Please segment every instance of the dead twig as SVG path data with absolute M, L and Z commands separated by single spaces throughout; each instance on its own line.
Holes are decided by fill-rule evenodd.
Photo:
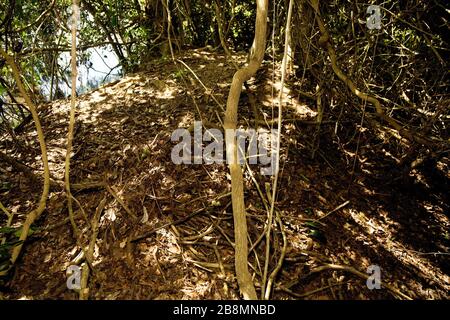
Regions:
M 320 220 L 326 218 L 326 217 L 335 212 L 348 205 L 351 202 L 348 200 L 338 206 L 334 209 L 329 212 L 323 216 L 317 219 Z
M 105 187 L 108 192 L 115 198 L 128 214 L 135 220 L 137 220 L 137 216 L 131 211 L 125 203 L 118 195 L 114 188 L 109 186 L 110 185 L 105 184 Z
M 344 285 L 346 283 L 334 283 L 336 284 L 331 284 L 327 286 L 312 290 L 301 294 L 294 292 L 291 290 L 281 285 L 277 285 L 275 289 L 281 291 L 283 291 L 297 298 L 303 298 L 322 291 L 329 289 L 333 288 L 332 287 Z
M 321 266 L 320 266 L 312 270 L 311 270 L 310 274 L 320 272 L 326 270 L 337 270 L 349 272 L 359 277 L 367 280 L 369 277 L 369 275 L 359 271 L 353 267 L 344 265 L 330 264 L 326 264 Z M 412 300 L 412 298 L 398 290 L 398 289 L 389 284 L 385 283 L 380 284 L 388 289 L 392 293 L 406 300 Z
M 144 234 L 137 236 L 131 239 L 131 242 L 135 242 L 149 237 L 159 230 L 174 225 L 178 225 L 183 223 L 187 221 L 196 215 L 201 213 L 205 211 L 207 209 L 206 207 L 198 210 L 192 213 L 191 214 L 184 218 L 178 219 L 178 220 L 166 223 L 158 227 L 156 227 L 149 231 L 144 233 Z

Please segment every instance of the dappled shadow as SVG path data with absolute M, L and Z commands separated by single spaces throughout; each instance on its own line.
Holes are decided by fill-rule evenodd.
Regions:
M 215 110 L 220 109 L 182 66 L 177 67 L 168 61 L 160 61 L 147 66 L 149 71 L 138 73 L 79 97 L 71 164 L 71 183 L 84 183 L 92 181 L 104 181 L 115 190 L 126 206 L 138 219 L 133 219 L 121 204 L 105 190 L 89 190 L 73 193 L 90 220 L 103 196 L 108 199 L 100 224 L 92 278 L 90 282 L 91 297 L 99 299 L 168 299 L 233 298 L 237 296 L 235 284 L 221 284 L 233 277 L 228 266 L 228 279 L 208 277 L 205 270 L 192 267 L 192 262 L 187 262 L 185 250 L 178 245 L 178 241 L 168 229 L 162 228 L 136 242 L 130 242 L 131 239 L 161 226 L 187 217 L 195 212 L 204 210 L 184 224 L 190 230 L 204 230 L 212 223 L 204 217 L 205 213 L 217 216 L 229 202 L 227 196 L 214 202 L 212 207 L 208 202 L 226 192 L 225 166 L 221 165 L 210 166 L 207 171 L 203 166 L 175 166 L 169 155 L 174 144 L 170 140 L 172 131 L 181 127 L 189 127 L 194 119 L 200 120 L 193 99 L 199 104 L 199 111 L 210 120 L 216 117 Z M 13 295 L 75 299 L 77 294 L 66 289 L 65 272 L 69 263 L 80 251 L 73 238 L 70 225 L 66 223 L 31 238 L 11 284 Z M 62 100 L 54 103 L 43 120 L 48 145 L 52 174 L 56 178 L 62 179 L 64 170 L 64 155 L 69 103 Z M 224 56 L 193 50 L 181 58 L 197 72 L 202 73 L 202 80 L 224 104 L 227 88 L 225 84 L 235 71 L 228 65 Z M 58 192 L 51 193 L 47 211 L 37 223 L 37 227 L 52 226 L 68 215 L 64 193 Z M 75 221 L 84 235 L 82 242 L 88 241 L 89 227 L 84 218 L 80 217 Z M 217 74 L 218 63 L 224 68 L 223 82 L 208 77 Z M 224 256 L 224 264 L 229 265 L 232 251 L 228 249 L 228 254 Z M 81 214 L 80 207 L 75 204 L 76 216 Z M 190 260 L 206 260 L 200 256 Z M 232 291 L 224 292 L 224 288 L 234 288 Z
M 445 170 L 438 170 L 436 162 L 427 163 L 406 175 L 390 157 L 384 156 L 390 144 L 380 144 L 380 141 L 367 141 L 372 133 L 368 132 L 360 139 L 366 143 L 359 150 L 357 165 L 352 175 L 352 161 L 346 163 L 347 152 L 356 146 L 348 146 L 346 151 L 333 141 L 333 131 L 324 126 L 321 132 L 320 154 L 315 160 L 311 160 L 312 147 L 297 147 L 306 145 L 310 136 L 303 134 L 309 130 L 303 125 L 295 136 L 296 149 L 290 147 L 284 175 L 299 178 L 281 182 L 280 199 L 286 203 L 283 208 L 292 218 L 319 218 L 348 200 L 349 204 L 321 221 L 327 222 L 323 230 L 328 242 L 319 249 L 327 257 L 334 257 L 333 261 L 356 266 L 363 272 L 371 264 L 380 265 L 384 276 L 413 297 L 432 298 L 448 298 L 448 291 L 450 287 L 448 253 L 449 249 L 448 190 L 449 180 Z M 379 293 L 367 290 L 365 282 L 359 279 L 360 284 L 359 291 L 375 298 Z M 291 190 L 295 190 L 295 197 L 289 195 Z
M 71 162 L 71 183 L 105 182 L 117 195 L 101 187 L 73 192 L 84 211 L 75 203 L 76 222 L 83 236 L 81 242 L 87 246 L 91 229 L 83 214 L 92 219 L 102 199 L 107 199 L 100 222 L 94 257 L 94 270 L 89 284 L 91 299 L 233 299 L 239 297 L 234 271 L 233 228 L 229 193 L 230 185 L 225 164 L 203 165 L 174 165 L 169 157 L 175 143 L 169 139 L 176 128 L 189 128 L 195 120 L 203 119 L 220 126 L 218 117 L 223 117 L 223 111 L 214 100 L 224 107 L 234 69 L 223 55 L 206 51 L 192 50 L 179 57 L 196 72 L 209 92 L 181 65 L 164 59 L 145 65 L 143 70 L 80 97 Z M 300 294 L 331 284 L 338 285 L 307 296 L 311 298 L 380 299 L 393 298 L 386 290 L 368 290 L 364 279 L 334 271 L 310 274 L 309 272 L 326 261 L 353 266 L 363 272 L 373 263 L 381 267 L 383 279 L 414 298 L 448 298 L 449 284 L 448 256 L 435 252 L 448 253 L 448 174 L 433 163 L 418 167 L 409 174 L 397 168 L 391 154 L 395 154 L 395 147 L 378 139 L 372 131 L 362 132 L 357 164 L 352 174 L 355 144 L 341 144 L 325 121 L 318 134 L 314 123 L 315 105 L 301 102 L 289 85 L 285 92 L 286 108 L 280 183 L 277 203 L 286 225 L 288 252 L 279 280 L 282 284 L 298 279 L 291 288 Z M 52 189 L 47 210 L 36 225 L 44 229 L 31 237 L 10 285 L 10 297 L 62 298 L 73 299 L 78 295 L 66 288 L 66 268 L 79 252 L 70 223 L 63 220 L 68 215 L 65 195 L 61 189 Z M 69 102 L 60 100 L 47 109 L 43 122 L 48 144 L 52 173 L 57 180 L 63 178 Z M 272 80 L 270 64 L 266 63 L 248 85 L 257 99 L 257 115 L 268 120 L 277 115 L 272 87 L 279 88 L 279 83 Z M 250 239 L 254 242 L 263 231 L 266 214 L 264 207 L 247 170 L 245 184 Z M 240 124 L 248 126 L 244 116 L 254 115 L 245 92 L 240 104 Z M 23 161 L 39 169 L 35 153 L 22 157 Z M 311 237 L 311 221 L 324 217 L 315 227 L 322 236 Z M 263 260 L 256 260 L 252 251 L 250 261 L 260 273 Z M 255 176 L 262 188 L 272 177 Z M 275 247 L 270 263 L 275 265 L 280 248 Z M 264 256 L 264 239 L 256 249 L 260 257 Z M 286 293 L 276 291 L 273 298 L 288 298 Z M 319 140 L 320 144 L 312 160 L 312 151 Z M 345 124 L 349 137 L 354 126 Z M 350 202 L 336 211 L 331 211 L 346 201 Z M 38 150 L 36 142 L 29 141 L 32 149 Z M 252 172 L 257 173 L 260 167 L 251 165 Z M 21 196 L 33 199 L 29 193 Z

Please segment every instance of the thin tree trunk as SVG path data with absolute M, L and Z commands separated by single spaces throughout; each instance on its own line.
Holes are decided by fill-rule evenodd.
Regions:
M 19 239 L 21 241 L 25 241 L 32 223 L 40 216 L 45 209 L 50 186 L 50 174 L 45 139 L 42 128 L 36 108 L 34 104 L 26 90 L 20 77 L 20 72 L 13 58 L 0 47 L 0 55 L 5 59 L 12 70 L 13 76 L 16 81 L 17 85 L 22 96 L 23 96 L 35 122 L 36 129 L 41 151 L 44 170 L 43 174 L 44 178 L 44 185 L 38 207 L 28 213 L 25 221 L 22 227 L 22 230 Z M 23 244 L 22 242 L 19 246 L 14 247 L 11 258 L 11 263 L 14 264 L 20 254 Z M 0 275 L 4 274 L 6 271 L 1 271 Z
M 235 244 L 235 264 L 236 274 L 241 293 L 245 299 L 257 300 L 257 296 L 248 267 L 247 227 L 245 205 L 244 200 L 243 177 L 242 171 L 237 156 L 238 153 L 235 132 L 237 124 L 237 118 L 238 104 L 243 83 L 248 80 L 256 73 L 262 62 L 265 50 L 267 22 L 268 0 L 256 0 L 257 9 L 255 35 L 252 48 L 253 53 L 247 66 L 237 71 L 234 75 L 227 101 L 227 108 L 225 113 L 224 126 L 226 133 L 226 145 L 227 157 L 231 178 L 232 202 L 234 222 Z

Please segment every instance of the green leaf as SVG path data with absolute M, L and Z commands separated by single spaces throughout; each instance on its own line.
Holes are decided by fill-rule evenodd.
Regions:
M 13 247 L 23 243 L 23 241 L 17 240 L 10 242 L 6 242 L 5 244 L 1 244 L 0 247 L 0 261 L 1 263 L 5 261 L 9 260 L 10 256 L 10 249 L 13 248 Z
M 14 234 L 16 237 L 20 238 L 22 231 L 22 227 L 18 229 L 17 229 Z M 28 231 L 28 236 L 31 236 L 35 231 L 31 226 Z
M 311 229 L 309 233 L 309 236 L 314 239 L 317 240 L 322 243 L 326 243 L 327 241 L 325 235 L 320 231 L 316 229 Z
M 0 84 L 0 96 L 1 96 L 7 91 L 5 87 L 4 86 Z
M 112 18 L 111 23 L 113 27 L 116 27 L 118 24 L 118 19 L 116 15 L 115 14 Z
M 15 232 L 16 230 L 16 228 L 10 227 L 4 227 L 0 228 L 0 234 L 10 234 Z
M 4 244 L 0 245 L 0 251 L 4 250 L 8 250 L 13 247 L 19 245 L 23 243 L 23 241 L 21 240 L 16 240 L 8 242 L 7 242 Z
M 12 187 L 11 183 L 7 182 L 2 182 L 4 183 L 0 183 L 0 190 L 2 191 L 6 191 L 11 189 Z
M 309 221 L 305 223 L 305 225 L 312 229 L 314 229 L 318 228 L 318 226 L 315 222 L 311 222 Z
M 0 271 L 3 271 L 8 270 L 11 264 L 10 259 L 9 261 L 9 257 L 8 259 L 0 262 Z

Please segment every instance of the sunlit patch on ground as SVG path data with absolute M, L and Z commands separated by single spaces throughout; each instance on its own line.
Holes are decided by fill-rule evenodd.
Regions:
M 95 270 L 89 285 L 92 299 L 233 299 L 239 297 L 234 271 L 233 226 L 226 165 L 174 165 L 169 157 L 174 143 L 170 138 L 174 129 L 190 127 L 200 116 L 219 126 L 217 115 L 224 116 L 211 94 L 224 106 L 234 69 L 224 56 L 204 50 L 191 50 L 179 58 L 193 70 L 209 91 L 187 70 L 178 68 L 170 61 L 149 64 L 145 70 L 80 96 L 77 110 L 71 176 L 72 183 L 102 181 L 115 190 L 117 198 L 102 187 L 72 192 L 90 220 L 104 196 L 107 200 L 100 221 L 93 262 Z M 443 190 L 433 191 L 434 196 L 424 199 L 419 198 L 437 182 L 419 169 L 404 179 L 412 179 L 414 183 L 384 176 L 383 165 L 400 160 L 380 142 L 389 139 L 391 131 L 380 131 L 379 149 L 369 149 L 362 143 L 358 154 L 348 146 L 337 146 L 332 140 L 334 128 L 322 127 L 322 136 L 317 135 L 315 100 L 307 102 L 293 96 L 287 87 L 283 98 L 287 106 L 284 119 L 306 120 L 312 123 L 286 122 L 283 128 L 282 172 L 277 207 L 282 215 L 288 240 L 288 250 L 279 281 L 297 292 L 306 292 L 320 288 L 326 288 L 307 298 L 326 299 L 392 299 L 392 294 L 385 290 L 369 291 L 363 280 L 348 274 L 332 271 L 309 274 L 324 262 L 350 265 L 364 272 L 369 265 L 379 264 L 386 280 L 415 298 L 446 298 L 450 289 L 448 257 L 449 221 Z M 42 229 L 27 246 L 12 282 L 9 297 L 27 299 L 56 298 L 75 299 L 76 293 L 66 289 L 66 269 L 80 252 L 67 217 L 66 199 L 62 188 L 54 186 L 51 191 L 48 208 L 36 226 Z M 59 100 L 47 108 L 43 124 L 49 151 L 50 166 L 54 179 L 63 179 L 69 101 Z M 0 191 L 2 198 L 8 196 L 8 207 L 18 216 L 15 225 L 19 225 L 36 200 L 40 184 L 30 186 L 22 176 L 16 176 L 11 168 L 1 168 L 0 175 L 12 185 L 8 192 Z M 278 79 L 272 84 L 271 69 L 266 65 L 266 74 L 249 82 L 258 102 L 257 107 L 261 116 L 276 117 Z M 255 241 L 263 231 L 266 212 L 248 171 L 245 173 L 246 198 L 250 240 Z M 80 241 L 86 246 L 90 228 L 79 205 L 75 204 L 76 222 L 84 235 Z M 246 115 L 253 112 L 247 100 L 240 104 L 239 126 L 249 128 Z M 23 161 L 37 170 L 41 169 L 39 152 L 23 154 Z M 27 133 L 27 145 L 38 151 L 34 129 L 30 126 Z M 249 258 L 256 271 L 260 272 L 262 263 L 251 251 Z M 449 178 L 448 164 L 440 162 L 436 165 L 441 175 Z M 278 288 L 273 295 L 275 299 L 292 298 Z M 322 144 L 312 160 L 311 146 L 318 141 Z M 258 182 L 263 186 L 272 178 L 257 176 Z M 363 127 L 355 132 L 364 136 L 370 133 Z M 352 171 L 355 158 L 361 169 Z M 237 55 L 239 63 L 245 62 L 245 55 Z M 265 246 L 259 245 L 256 250 L 263 251 Z M 348 201 L 344 208 L 335 209 Z

